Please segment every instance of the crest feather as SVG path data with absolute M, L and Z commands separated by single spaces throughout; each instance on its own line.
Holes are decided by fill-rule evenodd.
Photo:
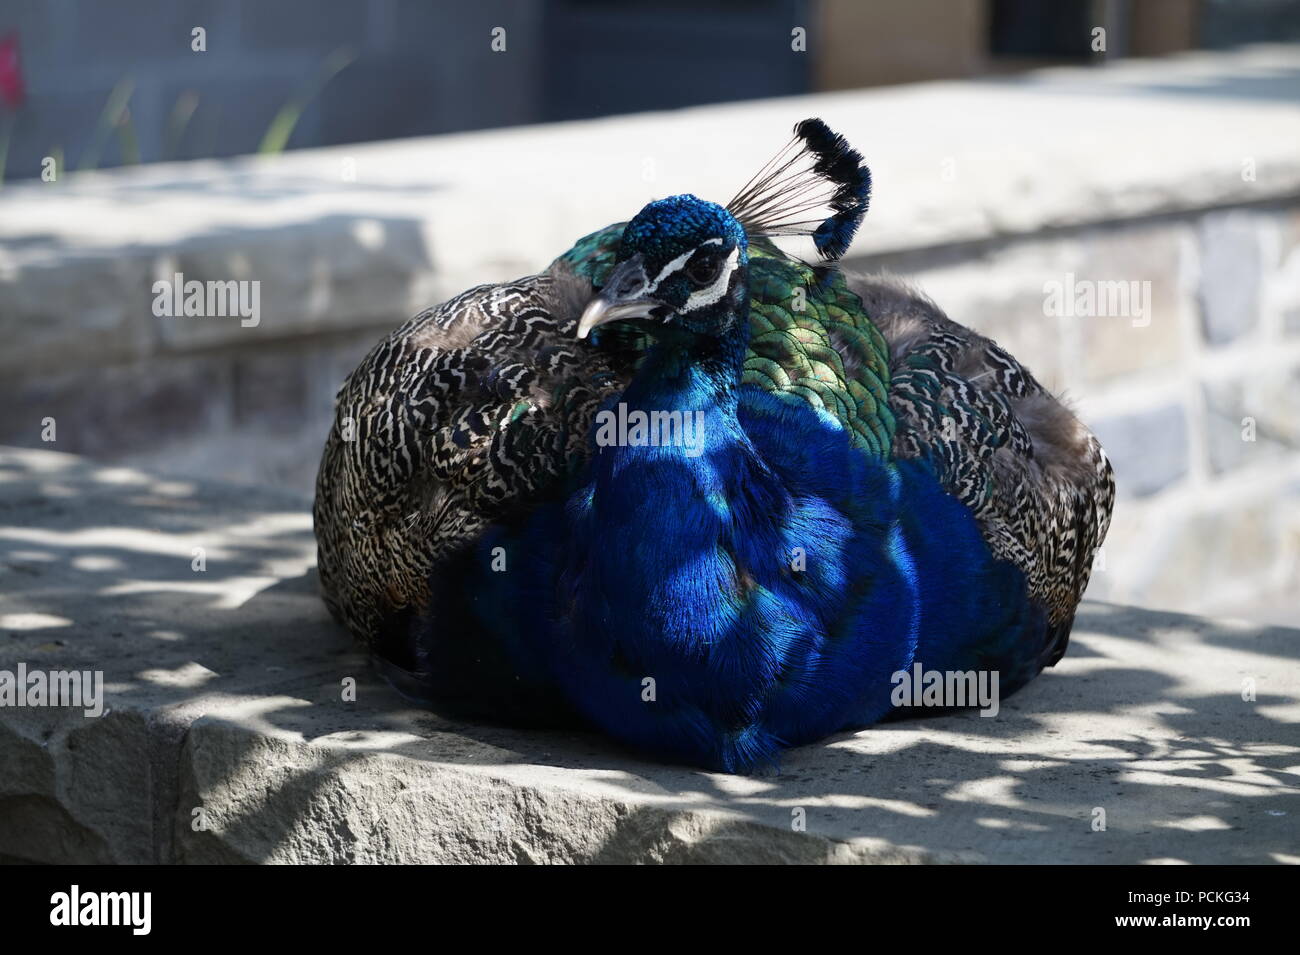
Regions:
M 810 235 L 822 259 L 835 260 L 844 255 L 867 211 L 872 177 L 860 154 L 821 120 L 813 117 L 796 124 L 793 139 L 742 188 L 726 207 L 751 236 Z M 815 213 L 829 209 L 833 214 L 823 219 Z

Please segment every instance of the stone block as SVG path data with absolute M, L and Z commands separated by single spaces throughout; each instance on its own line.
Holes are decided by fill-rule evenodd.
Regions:
M 1188 304 L 1181 283 L 1181 239 L 1186 225 L 1162 223 L 1088 230 L 1083 236 L 1083 258 L 1069 269 L 1069 277 L 1053 276 L 1067 295 L 1072 289 L 1075 299 L 1071 321 L 1076 325 L 1080 371 L 1085 381 L 1103 383 L 1124 376 L 1143 375 L 1173 368 L 1184 360 L 1184 314 Z
M 423 296 L 432 268 L 420 223 L 415 219 L 384 218 L 356 215 L 301 223 L 293 222 L 245 233 L 236 244 L 213 237 L 188 243 L 157 259 L 152 280 L 174 282 L 178 273 L 186 283 L 247 283 L 244 312 L 236 315 L 166 315 L 153 319 L 166 348 L 180 351 L 222 343 L 254 347 L 255 342 L 337 328 L 353 328 L 367 324 L 396 325 L 417 310 L 411 306 Z
M 1145 535 L 1133 545 L 1144 554 L 1142 583 L 1124 596 L 1152 606 L 1181 606 L 1203 608 L 1228 602 L 1248 611 L 1251 593 L 1257 594 L 1259 602 L 1276 600 L 1279 590 L 1278 571 L 1287 566 L 1287 537 L 1295 534 L 1300 507 L 1300 496 L 1293 491 L 1289 494 L 1269 493 L 1236 500 L 1191 504 L 1174 512 L 1163 512 L 1159 521 L 1147 521 Z M 1287 597 L 1294 605 L 1298 599 L 1293 586 Z M 1293 623 L 1300 623 L 1300 605 L 1296 606 Z
M 1166 405 L 1093 421 L 1089 424 L 1105 449 L 1114 469 L 1117 491 L 1120 495 L 1149 496 L 1169 487 L 1188 473 L 1190 467 L 1187 416 L 1184 408 L 1178 405 Z
M 272 431 L 292 432 L 305 425 L 311 396 L 309 390 L 309 356 L 304 348 L 285 348 L 281 347 L 252 352 L 241 351 L 233 357 L 233 418 L 236 427 L 263 426 Z
M 1284 367 L 1273 366 L 1241 377 L 1204 383 L 1203 389 L 1206 411 L 1207 445 L 1212 471 L 1222 473 L 1237 467 L 1282 462 L 1286 457 L 1300 455 L 1300 366 Z
M 162 358 L 89 370 L 82 369 L 11 379 L 0 384 L 0 399 L 7 412 L 0 422 L 0 441 L 114 459 L 229 426 L 232 402 L 230 360 L 219 354 Z M 56 441 L 47 445 L 42 435 L 45 418 L 54 418 Z
M 153 344 L 149 307 L 149 260 L 131 252 L 66 254 L 56 251 L 57 242 L 52 240 L 43 249 L 39 242 L 11 255 L 0 243 L 0 339 L 5 343 L 0 352 L 0 370 L 9 381 L 21 375 L 101 365 L 107 361 L 128 359 L 148 353 Z
M 1078 242 L 1036 237 L 966 247 L 920 250 L 892 256 L 865 257 L 849 261 L 847 268 L 854 272 L 895 274 L 935 302 L 950 318 L 998 342 L 1030 370 L 1049 390 L 1064 390 L 1073 369 L 1067 368 L 1066 318 L 1044 312 L 1044 284 L 1048 277 L 1062 275 L 1081 254 Z
M 139 712 L 112 712 L 95 719 L 85 719 L 80 711 L 57 709 L 17 709 L 4 711 L 0 724 L 0 750 L 4 755 L 5 772 L 0 775 L 0 841 L 6 855 L 58 864 L 134 864 L 154 862 L 154 845 L 149 736 L 146 718 Z M 58 650 L 46 654 L 57 665 Z M 10 660 L 11 654 L 0 652 L 0 657 Z
M 1214 346 L 1228 344 L 1255 330 L 1259 320 L 1260 284 L 1263 278 L 1262 252 L 1260 246 L 1260 218 L 1252 213 L 1239 211 L 1208 214 L 1202 221 L 1199 230 L 1201 270 L 1198 295 L 1203 333 L 1207 341 Z
M 1300 209 L 1289 209 L 1278 213 L 1280 239 L 1278 265 L 1275 273 L 1267 277 L 1266 282 L 1271 307 L 1279 312 L 1283 334 L 1289 336 L 1300 335 Z

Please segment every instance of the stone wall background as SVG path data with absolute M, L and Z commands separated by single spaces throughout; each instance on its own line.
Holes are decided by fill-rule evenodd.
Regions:
M 854 265 L 904 275 L 955 318 L 1002 343 L 1055 393 L 1066 396 L 1103 443 L 1116 471 L 1118 497 L 1113 522 L 1090 588 L 1092 597 L 1125 603 L 1245 615 L 1291 623 L 1300 620 L 1300 204 L 1285 204 L 1104 224 L 1051 235 L 861 259 Z M 1045 282 L 1064 281 L 1068 272 L 1079 281 L 1134 280 L 1151 282 L 1151 321 L 1125 316 L 1054 316 L 1045 314 Z

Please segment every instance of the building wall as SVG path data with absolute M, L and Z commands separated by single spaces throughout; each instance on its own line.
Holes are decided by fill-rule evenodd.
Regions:
M 28 98 L 16 116 L 5 179 L 37 177 L 45 156 L 61 157 L 66 168 L 115 166 L 138 156 L 141 161 L 225 157 L 255 152 L 282 107 L 305 98 L 289 147 L 341 144 L 804 92 L 809 88 L 808 55 L 791 50 L 791 25 L 809 22 L 805 0 L 760 0 L 742 5 L 722 0 L 604 3 L 579 0 L 476 0 L 467 3 L 414 0 L 156 0 L 10 0 L 0 5 L 0 37 L 16 32 Z M 114 128 L 102 128 L 113 89 L 129 90 L 128 108 Z M 206 30 L 204 52 L 192 50 L 194 28 Z M 348 63 L 321 85 L 334 55 Z
M 912 0 L 906 3 L 863 3 L 852 0 L 821 0 L 818 7 L 817 89 L 828 90 L 971 76 L 987 72 L 989 65 L 987 46 L 988 0 Z
M 61 153 L 74 170 L 91 157 L 96 136 L 108 132 L 96 166 L 113 166 L 126 159 L 117 130 L 97 131 L 112 90 L 121 83 L 131 87 L 127 118 L 143 161 L 232 156 L 256 151 L 277 112 L 318 82 L 331 54 L 340 51 L 352 60 L 307 103 L 290 142 L 294 146 L 329 144 L 531 122 L 541 117 L 537 81 L 543 5 L 539 0 L 484 0 L 471 4 L 386 0 L 363 3 L 352 0 L 250 0 L 185 0 L 176 3 L 140 0 L 99 3 L 89 0 L 12 0 L 0 6 L 0 35 L 17 32 L 28 99 L 17 116 L 6 178 L 37 176 L 43 156 Z M 507 25 L 507 52 L 495 54 L 490 47 L 492 26 Z M 173 145 L 170 131 L 189 105 L 193 111 L 181 137 Z M 204 28 L 206 51 L 192 50 L 194 28 Z

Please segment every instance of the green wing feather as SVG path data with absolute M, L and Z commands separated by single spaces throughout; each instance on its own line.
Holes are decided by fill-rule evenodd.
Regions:
M 850 289 L 838 269 L 810 266 L 786 256 L 771 241 L 752 240 L 749 251 L 750 293 L 750 341 L 743 382 L 764 388 L 783 400 L 802 403 L 832 415 L 851 433 L 854 445 L 877 458 L 889 458 L 896 424 L 887 399 L 889 384 L 888 348 L 883 336 L 870 319 L 859 297 Z M 614 265 L 624 224 L 616 224 L 580 239 L 560 260 L 599 287 Z M 630 327 L 615 323 L 598 330 L 597 345 L 621 348 L 645 347 L 644 337 Z

